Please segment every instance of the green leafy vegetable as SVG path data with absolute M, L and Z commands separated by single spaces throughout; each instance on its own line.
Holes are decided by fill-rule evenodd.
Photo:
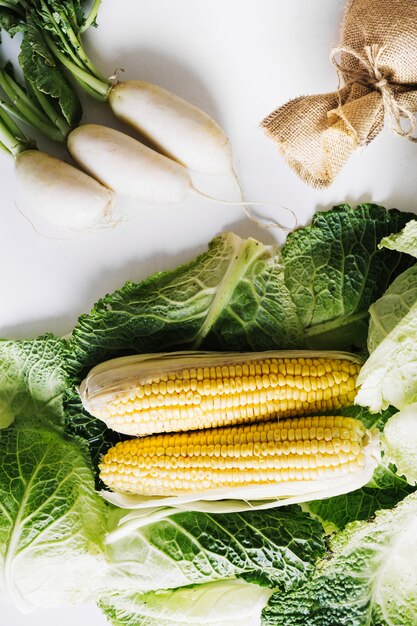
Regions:
M 417 266 L 414 265 L 397 278 L 382 297 L 370 308 L 371 318 L 368 346 L 372 353 L 362 369 L 357 382 L 361 387 L 356 399 L 356 403 L 369 407 L 372 411 L 377 412 L 391 404 L 402 410 L 417 400 L 417 354 L 415 347 L 417 336 Z M 381 247 L 402 251 L 417 257 L 416 233 L 417 229 L 417 221 L 412 219 L 398 235 L 385 238 L 381 243 Z
M 0 431 L 0 595 L 5 594 L 25 613 L 37 607 L 47 607 L 90 600 L 94 598 L 101 584 L 105 568 L 105 563 L 102 552 L 102 543 L 106 527 L 106 507 L 95 491 L 91 469 L 82 450 L 81 442 L 74 442 L 63 439 L 57 432 L 45 428 L 19 424 Z
M 103 594 L 99 604 L 113 624 L 120 626 L 191 624 L 195 626 L 199 624 L 232 626 L 239 624 L 259 624 L 261 611 L 274 589 L 288 590 L 303 583 L 312 574 L 316 560 L 324 554 L 324 533 L 320 524 L 296 505 L 271 511 L 215 515 L 196 512 L 177 513 L 159 521 L 119 534 L 114 542 L 110 532 L 106 554 L 111 570 L 108 580 L 110 591 Z M 116 511 L 112 523 L 116 533 L 120 533 L 116 525 L 122 513 Z
M 300 588 L 290 592 L 274 594 L 263 612 L 263 626 L 362 626 L 366 624 L 378 626 L 414 626 L 417 621 L 417 494 L 411 494 L 392 510 L 379 511 L 371 521 L 354 522 L 330 538 L 329 557 L 319 563 L 313 578 Z
M 238 580 L 226 580 L 224 581 L 200 585 L 193 588 L 158 591 L 142 594 L 119 595 L 113 594 L 102 599 L 99 604 L 105 614 L 114 626 L 239 626 L 256 626 L 260 624 L 261 613 L 273 591 Z
M 403 475 L 411 485 L 417 484 L 417 404 L 412 404 L 390 418 L 385 428 L 383 439 L 386 457 L 390 462 L 395 464 L 399 475 Z
M 312 226 L 292 233 L 281 252 L 252 239 L 243 240 L 229 232 L 213 240 L 208 251 L 193 261 L 174 270 L 157 274 L 139 284 L 127 283 L 123 288 L 99 301 L 88 315 L 81 316 L 72 336 L 73 371 L 78 374 L 86 368 L 108 358 L 134 352 L 151 352 L 191 348 L 250 350 L 299 347 L 342 348 L 365 345 L 368 319 L 368 308 L 372 301 L 383 293 L 390 281 L 410 264 L 410 259 L 395 252 L 377 249 L 380 237 L 399 230 L 411 215 L 373 205 L 362 205 L 354 210 L 344 204 L 328 212 L 315 215 Z
M 34 340 L 11 341 L 7 340 L 0 341 L 0 428 L 4 428 L 13 422 L 16 416 L 32 417 L 36 422 L 49 421 L 58 424 L 63 422 L 63 396 L 69 384 L 66 372 L 65 347 L 64 341 L 51 335 L 46 335 Z
M 135 352 L 153 352 L 179 348 L 204 347 L 227 343 L 228 349 L 249 347 L 253 349 L 284 343 L 295 344 L 299 336 L 298 318 L 287 308 L 288 300 L 280 275 L 281 269 L 276 263 L 274 249 L 251 239 L 246 241 L 231 233 L 227 233 L 211 241 L 208 251 L 189 263 L 173 270 L 156 274 L 139 284 L 128 283 L 120 290 L 100 300 L 89 314 L 81 316 L 73 333 L 74 370 L 78 371 L 113 356 Z
M 374 474 L 373 479 L 370 485 L 346 494 L 322 500 L 313 501 L 308 504 L 308 510 L 314 513 L 327 525 L 332 524 L 331 529 L 341 529 L 350 522 L 370 519 L 378 509 L 388 509 L 393 507 L 414 490 L 405 482 L 407 481 L 397 476 L 392 468 L 380 466 Z
M 73 333 L 72 347 L 75 371 L 79 371 L 112 356 L 116 356 L 123 352 L 151 352 L 192 345 L 209 312 L 211 304 L 218 288 L 223 286 L 222 282 L 240 246 L 241 238 L 229 233 L 213 240 L 209 246 L 209 251 L 187 264 L 170 271 L 156 274 L 139 284 L 129 282 L 121 289 L 99 301 L 88 315 L 81 316 Z
M 417 265 L 414 265 L 398 276 L 389 287 L 383 296 L 370 306 L 369 310 L 370 314 L 370 320 L 368 338 L 367 343 L 369 352 L 372 353 L 382 341 L 406 315 L 417 301 Z
M 78 96 L 64 75 L 61 67 L 47 45 L 42 30 L 33 18 L 31 7 L 34 3 L 24 0 L 4 0 L 0 5 L 0 24 L 12 37 L 16 32 L 23 31 L 23 39 L 19 56 L 19 61 L 27 87 L 27 92 L 14 80 L 10 81 L 3 71 L 0 83 L 10 102 L 3 102 L 2 106 L 14 115 L 53 140 L 64 142 L 70 130 L 78 125 L 82 112 Z
M 338 347 L 342 331 L 347 327 L 347 339 L 342 345 L 351 345 L 356 337 L 360 340 L 355 344 L 360 346 L 367 329 L 368 308 L 373 301 L 382 294 L 391 281 L 409 262 L 397 256 L 393 257 L 385 250 L 378 250 L 378 243 L 382 237 L 401 229 L 412 215 L 393 210 L 387 212 L 381 206 L 365 204 L 353 209 L 346 205 L 335 207 L 332 211 L 315 214 L 310 227 L 296 231 L 289 235 L 287 243 L 282 252 L 285 266 L 285 279 L 311 346 L 328 348 Z M 338 344 L 333 345 L 333 333 Z
M 51 98 L 54 106 L 58 106 L 69 127 L 62 129 L 68 133 L 70 129 L 76 127 L 80 122 L 82 111 L 78 96 L 66 79 L 44 41 L 42 33 L 33 22 L 29 22 L 21 47 L 19 62 L 26 79 L 34 89 Z M 58 120 L 58 113 L 54 118 Z
M 204 344 L 211 349 L 242 350 L 266 350 L 276 346 L 296 347 L 302 344 L 304 334 L 297 310 L 285 282 L 283 261 L 279 251 L 254 240 L 242 241 L 240 256 L 244 264 L 239 268 L 238 259 L 232 260 L 233 268 L 230 273 L 234 276 L 233 283 L 226 275 L 223 283 L 225 291 L 218 290 L 210 312 L 217 307 L 218 313 L 209 333 L 200 333 Z
M 388 249 L 394 250 L 406 253 L 416 258 L 417 258 L 417 222 L 415 219 L 408 222 L 400 233 L 394 234 L 384 238 L 380 243 L 380 247 L 384 247 Z
M 376 348 L 365 363 L 360 372 L 357 383 L 360 388 L 355 400 L 357 404 L 369 407 L 371 411 L 376 412 L 383 410 L 390 404 L 401 410 L 410 404 L 417 401 L 417 352 L 415 348 L 417 340 L 417 302 Z
M 94 0 L 89 13 L 85 15 L 82 7 L 82 3 L 78 0 L 32 0 L 28 2 L 23 2 L 26 9 L 26 19 L 36 24 L 37 29 L 43 33 L 44 40 L 58 62 L 63 65 L 89 94 L 100 100 L 105 100 L 111 86 L 109 80 L 102 76 L 89 59 L 83 47 L 80 35 L 90 26 L 94 24 L 101 0 Z M 33 55 L 38 53 L 36 46 L 33 47 Z
M 191 512 L 177 513 L 157 522 L 129 531 L 107 547 L 106 554 L 114 569 L 112 586 L 121 590 L 138 590 L 144 591 L 212 582 L 216 580 L 240 577 L 250 582 L 285 590 L 300 583 L 312 573 L 315 562 L 324 552 L 324 534 L 321 525 L 297 506 L 290 506 L 270 511 L 258 511 L 233 514 L 211 514 Z M 120 518 L 120 511 L 115 519 Z

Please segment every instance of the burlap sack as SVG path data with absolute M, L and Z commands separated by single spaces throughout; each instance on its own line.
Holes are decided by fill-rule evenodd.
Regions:
M 414 114 L 417 110 L 417 0 L 348 0 L 341 31 L 339 47 L 332 50 L 331 59 L 339 72 L 340 89 L 334 93 L 296 98 L 271 113 L 262 123 L 267 135 L 277 142 L 281 153 L 287 162 L 304 181 L 318 188 L 327 187 L 332 183 L 354 150 L 369 143 L 379 134 L 386 120 L 394 132 L 415 142 L 416 122 Z

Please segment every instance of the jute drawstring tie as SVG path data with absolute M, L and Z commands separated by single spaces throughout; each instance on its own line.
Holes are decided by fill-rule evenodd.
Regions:
M 398 135 L 413 142 L 417 142 L 415 134 L 417 127 L 417 120 L 411 109 L 398 103 L 396 96 L 396 90 L 401 86 L 391 82 L 380 67 L 380 58 L 385 49 L 384 46 L 373 45 L 365 46 L 363 56 L 351 48 L 342 46 L 334 48 L 331 53 L 330 59 L 337 69 L 339 78 L 339 90 L 343 82 L 345 86 L 357 83 L 377 90 L 381 93 L 385 114 L 389 121 L 391 130 Z M 337 59 L 341 55 L 350 55 L 359 62 L 358 69 L 351 69 Z M 402 120 L 407 120 L 410 128 L 404 129 L 402 125 Z M 366 146 L 366 141 L 361 143 Z

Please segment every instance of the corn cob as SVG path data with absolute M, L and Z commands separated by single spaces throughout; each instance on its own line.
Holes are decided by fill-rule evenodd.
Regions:
M 260 353 L 199 353 L 187 352 L 159 355 L 141 355 L 111 360 L 93 368 L 81 385 L 80 394 L 86 409 L 94 416 L 102 420 L 112 429 L 125 434 L 143 436 L 155 433 L 186 431 L 283 417 L 283 418 L 335 410 L 352 403 L 355 395 L 355 385 L 361 361 L 351 354 L 327 352 L 270 352 Z
M 101 479 L 111 489 L 117 492 L 155 496 L 170 496 L 201 493 L 206 497 L 217 490 L 233 490 L 232 497 L 239 497 L 239 489 L 271 485 L 283 485 L 296 482 L 302 486 L 315 481 L 321 484 L 350 475 L 353 479 L 364 470 L 367 462 L 367 447 L 373 436 L 358 419 L 334 416 L 321 416 L 262 422 L 253 424 L 202 430 L 188 433 L 163 434 L 127 440 L 119 443 L 107 452 L 100 465 Z

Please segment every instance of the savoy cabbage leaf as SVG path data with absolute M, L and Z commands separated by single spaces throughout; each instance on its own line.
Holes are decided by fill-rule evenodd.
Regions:
M 72 368 L 77 377 L 85 369 L 105 359 L 135 352 L 143 353 L 195 348 L 241 350 L 253 350 L 306 347 L 342 349 L 365 345 L 368 325 L 368 308 L 374 299 L 380 297 L 391 280 L 411 264 L 410 258 L 395 251 L 377 249 L 382 236 L 399 231 L 411 215 L 373 205 L 362 205 L 354 209 L 343 205 L 325 213 L 319 213 L 313 219 L 312 225 L 292 233 L 281 250 L 250 239 L 244 240 L 229 232 L 213 239 L 208 251 L 189 263 L 172 270 L 159 273 L 138 284 L 129 282 L 121 289 L 99 301 L 88 315 L 81 315 L 72 337 Z
M 261 614 L 273 591 L 239 580 L 225 580 L 191 587 L 143 593 L 119 594 L 115 593 L 104 596 L 98 604 L 113 626 L 252 626 L 260 626 Z
M 231 349 L 253 349 L 268 345 L 298 344 L 300 335 L 298 316 L 287 306 L 288 300 L 281 276 L 281 271 L 275 260 L 276 250 L 252 239 L 244 240 L 232 233 L 226 233 L 211 241 L 208 252 L 202 254 L 192 261 L 173 270 L 158 273 L 139 284 L 129 282 L 121 289 L 99 301 L 88 315 L 81 316 L 73 333 L 72 342 L 74 370 L 78 371 L 111 357 L 134 352 L 155 352 L 178 349 L 221 346 Z
M 121 593 L 128 590 L 150 590 L 185 586 L 238 577 L 250 582 L 285 590 L 302 582 L 312 573 L 316 559 L 324 554 L 324 535 L 322 525 L 295 505 L 268 511 L 249 511 L 231 514 L 212 514 L 196 512 L 181 512 L 139 528 L 130 528 L 128 532 L 119 535 L 115 532 L 115 542 L 109 534 L 106 555 L 113 568 L 111 583 L 113 589 L 119 589 Z M 112 523 L 115 527 L 122 513 L 118 510 Z
M 404 316 L 376 347 L 360 371 L 357 382 L 359 389 L 355 402 L 360 405 L 368 407 L 372 412 L 378 412 L 392 405 L 400 410 L 413 403 L 417 402 L 417 353 L 415 348 L 417 340 L 417 301 Z
M 380 243 L 380 247 L 405 253 L 417 258 L 417 220 L 413 219 L 408 222 L 400 232 L 383 238 Z
M 381 298 L 380 298 L 369 307 L 370 319 L 367 343 L 369 352 L 372 353 L 382 341 L 406 315 L 417 301 L 417 265 L 413 265 L 397 277 L 392 283 Z
M 392 416 L 387 423 L 383 435 L 383 442 L 385 454 L 388 460 L 396 466 L 398 474 L 404 476 L 410 485 L 417 485 L 417 403 L 414 403 Z
M 408 496 L 393 509 L 378 511 L 372 520 L 352 522 L 342 531 L 332 536 L 329 541 L 329 552 L 327 558 L 319 562 L 314 576 L 301 587 L 286 593 L 277 593 L 273 595 L 263 613 L 262 626 L 366 626 L 414 626 L 417 622 L 417 492 Z
M 115 510 L 110 527 L 114 529 L 107 537 L 106 555 L 110 570 L 107 581 L 108 589 L 100 596 L 99 605 L 114 626 L 176 626 L 205 624 L 212 626 L 260 625 L 260 613 L 275 589 L 285 591 L 300 585 L 312 575 L 316 561 L 324 555 L 324 533 L 321 525 L 296 505 L 270 511 L 258 511 L 230 514 L 210 514 L 198 512 L 186 512 L 176 513 L 158 521 L 128 530 L 120 534 L 118 524 L 122 512 Z
M 13 601 L 21 611 L 28 612 L 38 607 L 49 607 L 91 600 L 97 596 L 105 570 L 105 563 L 102 544 L 106 528 L 106 505 L 95 492 L 92 471 L 81 441 L 72 441 L 65 439 L 56 431 L 40 426 L 33 426 L 17 420 L 16 424 L 0 432 L 0 594 Z
M 375 472 L 370 484 L 352 492 L 325 499 L 309 502 L 307 507 L 309 511 L 316 515 L 327 527 L 341 529 L 349 523 L 358 520 L 366 520 L 370 518 L 380 509 L 390 509 L 415 490 L 407 482 L 407 481 L 396 474 L 394 468 L 379 466 Z
M 46 335 L 33 340 L 0 340 L 0 429 L 6 427 L 13 422 L 16 416 L 22 416 L 33 419 L 38 423 L 42 421 L 50 421 L 56 424 L 63 422 L 63 396 L 69 384 L 68 376 L 66 370 L 66 346 L 63 340 L 51 335 Z
M 395 210 L 386 211 L 383 207 L 372 204 L 363 204 L 354 209 L 346 205 L 341 205 L 327 212 L 318 212 L 313 218 L 311 226 L 291 233 L 282 251 L 285 269 L 285 280 L 307 336 L 309 346 L 329 349 L 354 345 L 360 346 L 365 342 L 367 329 L 368 309 L 372 302 L 382 294 L 393 279 L 411 263 L 409 257 L 394 256 L 386 249 L 377 249 L 382 237 L 399 231 L 413 215 Z

